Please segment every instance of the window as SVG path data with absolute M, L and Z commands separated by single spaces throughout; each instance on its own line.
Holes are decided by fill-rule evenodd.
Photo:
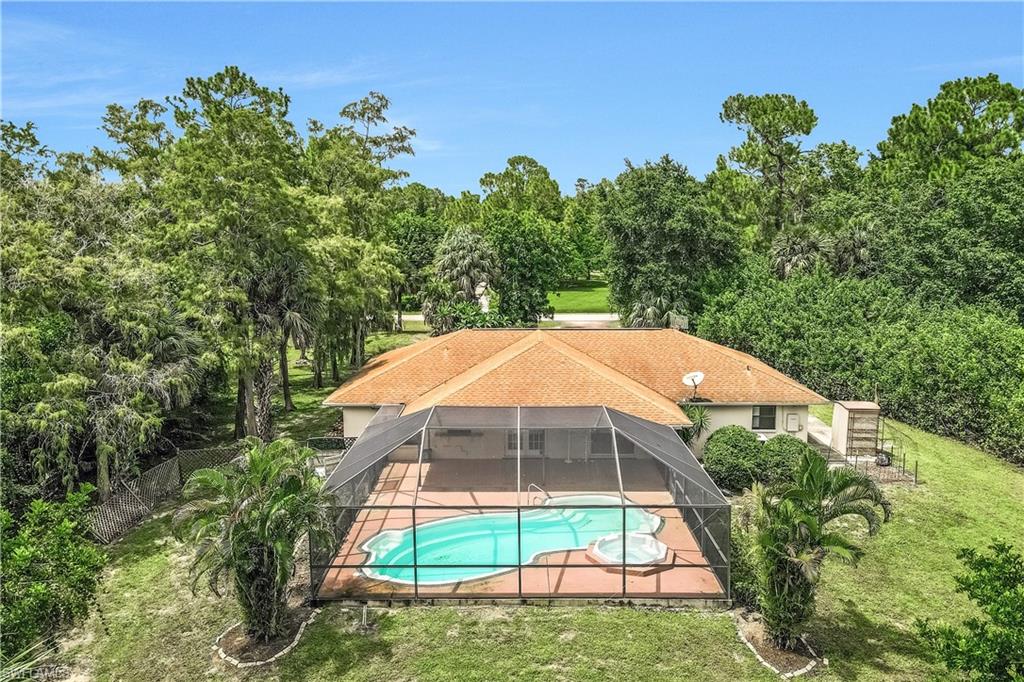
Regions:
M 517 452 L 519 447 L 517 431 L 515 430 L 510 430 L 506 432 L 507 434 L 507 439 L 506 446 L 507 452 L 514 454 Z
M 541 430 L 530 430 L 528 436 L 528 448 L 529 450 L 543 453 L 545 441 L 545 431 Z
M 776 426 L 776 406 L 770 405 L 766 406 L 764 405 L 758 406 L 754 405 L 752 409 L 753 418 L 752 419 L 752 430 L 775 430 Z

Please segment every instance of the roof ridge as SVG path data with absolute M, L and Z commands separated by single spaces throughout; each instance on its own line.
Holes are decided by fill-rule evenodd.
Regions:
M 661 409 L 666 409 L 670 412 L 678 411 L 689 422 L 678 403 L 651 387 L 639 382 L 620 371 L 569 344 L 557 339 L 552 335 L 548 335 L 546 340 L 550 346 L 578 364 L 590 369 L 605 379 L 612 381 L 625 389 L 639 398 Z M 585 358 L 587 362 L 581 362 L 579 357 Z M 653 400 L 650 394 L 658 397 Z
M 482 361 L 470 366 L 462 372 L 436 385 L 410 402 L 406 407 L 407 410 L 423 409 L 420 405 L 427 404 L 434 404 L 508 362 L 539 343 L 543 338 L 541 330 L 537 329 L 505 347 Z
M 649 386 L 638 381 L 583 351 L 559 339 L 548 330 L 544 330 L 544 341 L 547 345 L 578 364 L 593 371 L 603 378 L 620 386 L 637 397 L 661 409 L 666 409 L 671 412 L 682 410 L 675 401 Z M 585 362 L 580 359 L 584 358 Z
M 748 364 L 747 367 L 751 370 L 775 379 L 784 381 L 791 386 L 810 393 L 825 401 L 825 398 L 816 392 L 776 369 L 771 367 L 757 358 L 749 354 L 711 341 L 695 335 L 690 334 L 681 330 L 676 330 L 682 334 L 697 341 L 718 353 L 734 359 L 747 359 L 757 364 Z M 765 371 L 765 367 L 772 371 Z

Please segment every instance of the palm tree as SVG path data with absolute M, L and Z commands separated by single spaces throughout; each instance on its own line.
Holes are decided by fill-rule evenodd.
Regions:
M 698 440 L 705 433 L 711 428 L 711 415 L 709 410 L 705 406 L 691 404 L 684 406 L 683 410 L 691 422 L 691 426 L 682 430 L 682 435 L 683 439 L 688 445 Z
M 856 564 L 864 551 L 840 532 L 830 530 L 830 524 L 841 517 L 860 516 L 867 522 L 869 535 L 874 535 L 891 515 L 891 509 L 875 482 L 863 474 L 849 468 L 829 469 L 826 459 L 809 450 L 803 454 L 792 481 L 770 488 L 755 484 L 753 489 L 758 504 L 754 522 L 756 551 L 758 559 L 758 598 L 768 636 L 780 648 L 794 648 L 800 629 L 814 613 L 816 588 L 820 578 L 820 570 L 825 558 L 832 556 L 845 563 Z
M 858 222 L 847 230 L 838 234 L 834 240 L 832 260 L 838 272 L 851 272 L 857 274 L 861 274 L 868 270 L 872 260 L 870 227 Z
M 331 498 L 308 461 L 314 452 L 287 439 L 264 444 L 250 437 L 243 460 L 224 469 L 201 469 L 191 475 L 185 487 L 185 496 L 191 501 L 176 514 L 175 521 L 179 536 L 188 539 L 196 548 L 191 570 L 193 592 L 201 579 L 205 578 L 213 592 L 220 597 L 222 586 L 232 585 L 243 614 L 243 622 L 250 637 L 265 641 L 283 633 L 287 584 L 294 571 L 296 545 L 304 532 L 323 538 L 329 537 L 331 526 L 328 513 Z
M 647 293 L 634 302 L 626 316 L 625 326 L 636 328 L 666 328 L 671 327 L 675 318 L 683 316 L 682 305 L 662 295 Z
M 801 229 L 793 229 L 778 234 L 772 244 L 772 252 L 776 273 L 780 279 L 784 279 L 794 272 L 812 269 L 817 262 L 827 261 L 832 248 L 831 239 L 813 230 Z
M 493 251 L 482 234 L 468 227 L 457 227 L 450 230 L 438 246 L 434 266 L 435 273 L 440 280 L 450 283 L 457 297 L 461 300 L 477 302 L 480 285 L 493 285 L 498 275 L 497 259 Z

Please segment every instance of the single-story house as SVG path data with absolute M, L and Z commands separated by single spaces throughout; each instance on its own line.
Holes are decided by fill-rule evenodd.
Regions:
M 562 406 L 605 405 L 676 429 L 690 425 L 681 405 L 691 400 L 709 410 L 709 431 L 690 446 L 699 454 L 709 433 L 725 425 L 739 425 L 767 438 L 783 432 L 807 441 L 808 405 L 828 403 L 825 398 L 752 356 L 673 329 L 506 329 L 498 330 L 462 330 L 379 355 L 326 399 L 323 405 L 343 408 L 345 437 L 358 437 L 382 406 L 401 406 L 405 414 L 436 405 L 483 406 Z M 696 390 L 682 382 L 684 374 L 701 371 L 705 377 Z
M 463 330 L 379 355 L 324 401 L 343 410 L 345 436 L 357 439 L 327 475 L 326 487 L 334 494 L 334 542 L 310 544 L 310 564 L 315 599 L 344 601 L 527 600 L 579 599 L 638 603 L 718 602 L 729 599 L 729 555 L 730 505 L 678 433 L 691 425 L 683 405 L 697 401 L 710 412 L 711 430 L 732 423 L 768 436 L 785 431 L 806 440 L 808 407 L 825 399 L 752 357 L 675 330 L 502 330 Z M 681 379 L 697 370 L 705 375 L 695 390 Z

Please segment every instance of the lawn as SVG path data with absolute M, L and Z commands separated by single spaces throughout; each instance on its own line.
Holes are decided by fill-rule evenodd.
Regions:
M 359 613 L 339 607 L 327 607 L 296 649 L 278 666 L 244 675 L 212 662 L 210 645 L 214 637 L 239 618 L 232 599 L 215 599 L 202 585 L 194 597 L 188 586 L 188 550 L 172 537 L 169 515 L 146 523 L 110 549 L 111 566 L 98 600 L 98 612 L 71 642 L 65 655 L 79 673 L 99 680 L 268 679 L 295 680 L 479 680 L 483 682 L 505 679 L 552 680 L 664 679 L 669 680 L 772 680 L 738 639 L 731 619 L 726 613 L 676 612 L 607 608 L 423 607 L 373 611 L 378 629 L 372 636 L 357 635 L 352 627 Z
M 596 280 L 579 280 L 558 291 L 550 293 L 548 297 L 549 304 L 553 306 L 556 313 L 609 312 L 610 308 L 608 299 L 609 291 L 607 282 Z
M 727 613 L 646 611 L 622 608 L 416 607 L 377 612 L 378 631 L 369 637 L 353 633 L 353 611 L 328 606 L 297 648 L 277 666 L 244 676 L 211 663 L 209 644 L 219 632 L 238 618 L 232 599 L 216 600 L 202 587 L 196 597 L 188 590 L 186 549 L 171 538 L 167 516 L 146 523 L 111 549 L 111 566 L 98 601 L 98 612 L 79 633 L 67 654 L 77 668 L 99 679 L 211 679 L 354 680 L 490 680 L 512 678 L 539 680 L 671 679 L 676 680 L 773 680 L 739 641 Z M 809 628 L 812 642 L 829 658 L 829 667 L 817 680 L 927 680 L 942 676 L 942 670 L 929 661 L 911 629 L 915 616 L 957 620 L 973 612 L 972 605 L 953 591 L 953 577 L 960 569 L 954 553 L 961 546 L 981 546 L 998 537 L 1024 547 L 1024 471 L 964 445 L 897 424 L 910 441 L 911 457 L 919 458 L 922 486 L 888 486 L 896 516 L 876 538 L 863 538 L 868 553 L 858 569 L 827 562 L 816 617 Z

